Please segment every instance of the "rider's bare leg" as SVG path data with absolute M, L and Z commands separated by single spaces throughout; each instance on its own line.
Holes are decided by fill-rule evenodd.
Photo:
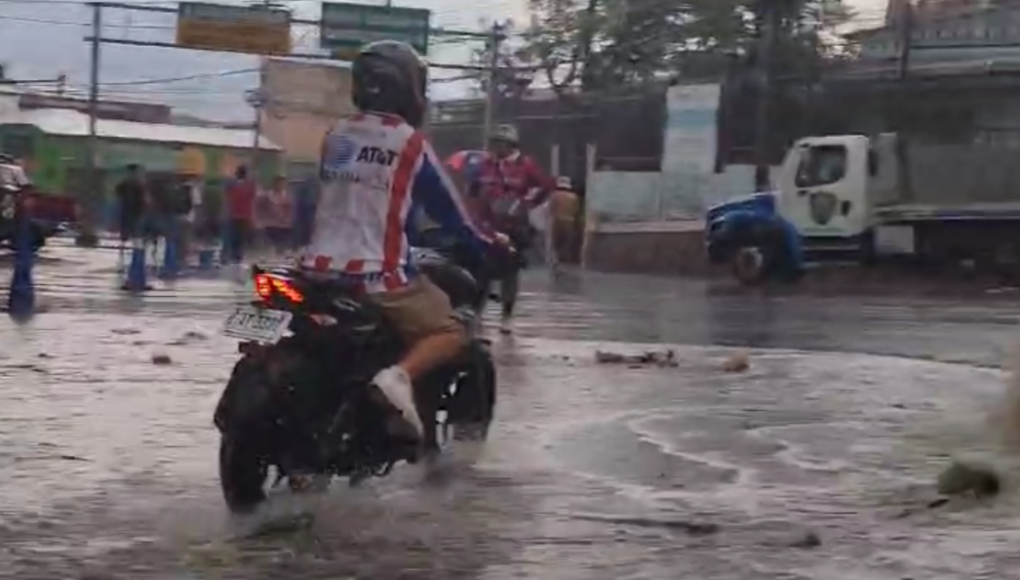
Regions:
M 411 381 L 415 382 L 446 362 L 454 358 L 459 354 L 466 343 L 466 334 L 462 329 L 458 328 L 444 332 L 431 335 L 421 339 L 413 345 L 402 360 L 397 365 L 406 373 Z
M 410 349 L 398 364 L 380 371 L 372 382 L 398 412 L 419 440 L 424 434 L 424 428 L 416 407 L 412 385 L 431 371 L 455 358 L 467 342 L 466 334 L 461 325 L 455 318 L 447 296 L 424 277 L 403 289 L 373 297 L 375 302 L 381 306 L 386 317 L 403 336 Z

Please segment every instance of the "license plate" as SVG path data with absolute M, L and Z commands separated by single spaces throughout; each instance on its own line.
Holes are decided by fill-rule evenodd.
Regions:
M 232 338 L 268 344 L 274 344 L 278 342 L 288 328 L 292 317 L 292 313 L 284 311 L 258 308 L 248 305 L 243 305 L 236 308 L 234 312 L 229 315 L 224 324 L 223 334 Z

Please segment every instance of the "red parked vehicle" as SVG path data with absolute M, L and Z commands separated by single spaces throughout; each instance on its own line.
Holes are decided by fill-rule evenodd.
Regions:
M 65 195 L 58 195 L 30 190 L 19 192 L 20 200 L 31 221 L 31 236 L 33 249 L 37 250 L 45 245 L 46 240 L 76 223 L 78 214 L 77 203 L 73 197 Z M 8 199 L 3 200 L 0 205 L 8 209 L 0 213 L 0 247 L 14 248 L 16 241 L 16 231 L 13 209 L 15 205 L 13 195 L 7 193 Z

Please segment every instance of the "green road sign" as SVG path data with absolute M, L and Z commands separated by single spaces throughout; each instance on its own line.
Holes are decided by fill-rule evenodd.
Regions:
M 411 45 L 423 55 L 427 53 L 429 37 L 431 11 L 427 9 L 345 3 L 323 3 L 320 27 L 320 46 L 331 51 L 340 58 L 347 59 L 353 56 L 360 47 L 369 42 L 381 40 L 396 40 L 405 42 Z

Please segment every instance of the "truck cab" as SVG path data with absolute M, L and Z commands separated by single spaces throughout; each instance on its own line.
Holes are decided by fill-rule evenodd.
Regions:
M 896 136 L 891 133 L 871 138 L 861 135 L 809 137 L 796 142 L 785 158 L 776 183 L 779 212 L 800 234 L 807 254 L 813 256 L 870 253 L 872 249 L 877 208 L 895 201 L 900 183 Z

